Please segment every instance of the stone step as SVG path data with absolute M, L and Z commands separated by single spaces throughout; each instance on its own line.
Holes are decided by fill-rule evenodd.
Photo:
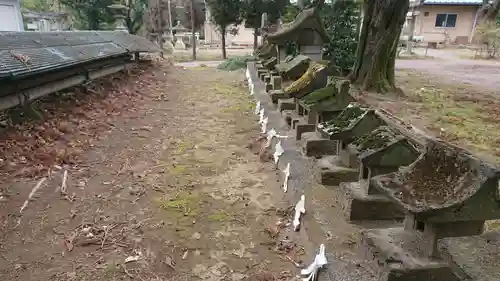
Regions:
M 303 154 L 308 157 L 312 157 L 319 158 L 323 156 L 330 155 L 337 155 L 337 141 L 333 140 L 329 140 L 321 138 L 319 138 L 315 132 L 303 133 L 299 145 Z
M 367 189 L 367 181 L 356 182 L 352 182 L 342 182 L 339 186 L 343 193 L 342 203 L 342 208 L 348 220 L 352 221 L 373 220 L 401 220 L 405 217 L 404 210 L 384 195 L 380 194 L 368 194 Z
M 420 244 L 425 243 L 421 232 L 407 231 L 402 228 L 390 228 L 386 229 L 373 229 L 361 231 L 361 246 L 363 255 L 366 260 L 370 261 L 370 265 L 378 277 L 378 281 L 461 281 L 453 272 L 449 264 L 440 259 L 432 259 L 424 257 L 418 250 Z
M 287 124 L 288 126 L 292 127 L 292 123 L 295 113 L 295 111 L 293 110 L 284 110 L 280 112 L 283 118 Z
M 290 95 L 282 90 L 273 90 L 269 91 L 269 94 L 273 103 L 276 104 L 278 104 L 278 101 L 281 99 L 289 99 L 290 97 Z
M 349 168 L 342 165 L 341 157 L 334 155 L 328 155 L 330 156 L 325 156 L 320 159 L 317 166 L 319 170 L 319 176 L 320 184 L 328 186 L 337 186 L 341 183 L 346 182 L 350 182 L 358 180 L 359 176 L 359 171 L 356 169 Z
M 278 109 L 281 113 L 284 110 L 295 110 L 295 102 L 293 98 L 288 98 L 290 99 L 279 99 L 278 102 Z

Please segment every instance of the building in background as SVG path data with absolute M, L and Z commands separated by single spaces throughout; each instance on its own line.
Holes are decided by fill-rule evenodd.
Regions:
M 61 12 L 40 12 L 25 10 L 23 10 L 22 15 L 23 15 L 26 27 L 26 30 L 33 31 L 47 32 L 52 31 L 64 31 L 70 29 L 70 19 L 69 14 Z
M 413 12 L 415 16 L 415 20 L 414 35 L 422 38 L 424 42 L 430 42 L 454 44 L 467 44 L 472 42 L 476 28 L 478 12 L 483 3 L 483 0 L 426 0 L 424 1 L 418 1 L 414 8 Z
M 228 32 L 226 35 L 226 45 L 229 46 L 233 45 L 242 46 L 253 46 L 253 34 L 254 30 L 251 28 L 246 28 L 243 23 L 233 27 L 231 27 L 237 29 L 237 34 L 233 35 Z M 216 26 L 211 20 L 210 10 L 207 4 L 205 10 L 206 15 L 203 29 L 203 33 L 205 44 L 221 44 L 221 35 Z
M 21 15 L 20 4 L 20 0 L 0 0 L 0 31 L 23 31 L 24 29 L 23 20 Z

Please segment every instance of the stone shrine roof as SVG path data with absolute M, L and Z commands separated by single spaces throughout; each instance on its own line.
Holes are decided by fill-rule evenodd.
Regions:
M 316 31 L 320 36 L 323 42 L 328 42 L 329 38 L 319 16 L 318 10 L 314 8 L 304 10 L 298 14 L 296 18 L 292 22 L 282 25 L 276 32 L 268 34 L 267 39 L 270 43 L 276 43 L 294 40 L 300 36 L 300 32 L 306 29 L 312 29 Z

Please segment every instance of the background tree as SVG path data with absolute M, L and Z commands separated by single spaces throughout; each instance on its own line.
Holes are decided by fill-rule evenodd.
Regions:
M 324 3 L 320 12 L 320 16 L 329 36 L 330 41 L 325 43 L 324 47 L 325 51 L 324 53 L 326 57 L 345 72 L 349 72 L 354 64 L 356 57 L 355 58 L 358 41 L 358 37 L 357 30 L 360 19 L 359 14 L 361 7 L 360 3 L 358 1 L 350 0 L 338 0 L 332 3 Z
M 97 30 L 108 29 L 112 26 L 115 21 L 109 10 L 106 6 L 112 5 L 114 1 L 112 0 L 61 0 L 61 3 L 69 8 L 75 19 L 76 24 L 79 29 L 90 30 Z
M 25 1 L 21 1 L 21 7 L 32 11 L 42 12 L 49 11 L 51 10 L 51 6 L 48 2 L 47 0 L 23 0 Z
M 211 17 L 212 22 L 216 25 L 221 35 L 222 55 L 223 59 L 227 59 L 225 41 L 226 43 L 226 34 L 229 30 L 228 29 L 231 25 L 235 25 L 241 23 L 241 13 L 242 3 L 238 0 L 208 0 L 207 3 L 210 9 Z
M 356 61 L 350 76 L 351 80 L 358 85 L 364 90 L 373 90 L 379 92 L 396 91 L 395 82 L 395 60 L 401 32 L 409 7 L 409 0 L 364 0 L 363 13 L 364 16 L 358 45 L 356 55 Z
M 483 0 L 483 4 L 478 14 L 480 21 L 485 22 L 495 22 L 499 13 L 500 9 L 500 0 L 496 0 L 492 1 L 488 0 Z
M 141 28 L 144 24 L 144 17 L 148 7 L 148 0 L 128 0 L 127 6 L 128 6 L 127 16 L 125 19 L 125 23 L 128 30 L 130 34 L 137 34 Z
M 242 3 L 241 13 L 242 19 L 245 23 L 245 27 L 253 29 L 253 45 L 254 51 L 257 47 L 258 43 L 259 29 L 261 26 L 262 13 L 267 13 L 267 18 L 270 23 L 276 23 L 280 17 L 284 12 L 286 5 L 287 4 L 285 0 L 247 0 Z

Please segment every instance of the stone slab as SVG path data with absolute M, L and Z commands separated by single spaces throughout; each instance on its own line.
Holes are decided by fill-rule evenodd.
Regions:
M 298 121 L 296 122 L 298 123 L 293 124 L 292 128 L 295 130 L 295 139 L 297 140 L 301 140 L 303 134 L 306 133 L 311 132 L 315 132 L 316 126 L 317 125 L 311 124 L 307 124 L 307 122 L 303 121 L 303 118 L 299 117 L 302 122 Z
M 420 232 L 406 231 L 402 228 L 390 228 L 388 229 L 375 229 L 362 231 L 361 236 L 361 248 L 365 259 L 372 261 L 371 265 L 373 269 L 377 274 L 380 281 L 460 281 L 451 268 L 444 260 L 438 259 L 432 259 L 421 257 L 419 251 L 419 245 L 423 240 Z
M 278 109 L 281 113 L 284 110 L 294 110 L 295 108 L 295 103 L 293 99 L 279 99 L 278 102 Z
M 288 99 L 290 98 L 289 94 L 288 94 L 281 90 L 273 90 L 269 91 L 269 94 L 273 103 L 276 104 L 277 104 L 280 99 Z
M 294 115 L 294 111 L 292 110 L 283 110 L 281 113 L 287 125 L 291 127 L 292 126 L 292 122 Z
M 317 158 L 328 155 L 337 155 L 337 141 L 333 140 L 324 139 L 317 136 L 316 132 L 303 133 L 299 144 L 302 152 L 304 156 L 311 157 L 315 157 Z
M 452 238 L 444 238 L 439 241 L 438 246 L 443 258 L 449 263 L 454 270 L 455 274 L 463 280 L 484 281 L 496 281 L 500 280 L 500 250 L 500 232 L 496 231 L 490 231 L 479 236 L 475 236 Z
M 357 169 L 353 169 L 343 166 L 341 162 L 340 157 L 336 155 L 330 155 L 321 158 L 318 162 L 317 167 L 319 171 L 319 178 L 320 184 L 328 186 L 337 186 L 343 182 L 349 182 L 356 181 L 359 176 L 359 172 Z
M 367 193 L 367 181 L 357 182 L 344 182 L 339 185 L 339 188 L 342 189 L 344 195 L 341 200 L 342 208 L 348 220 L 354 221 L 358 220 L 362 221 L 367 220 L 402 220 L 405 216 L 404 210 L 384 195 L 378 194 L 376 195 Z

